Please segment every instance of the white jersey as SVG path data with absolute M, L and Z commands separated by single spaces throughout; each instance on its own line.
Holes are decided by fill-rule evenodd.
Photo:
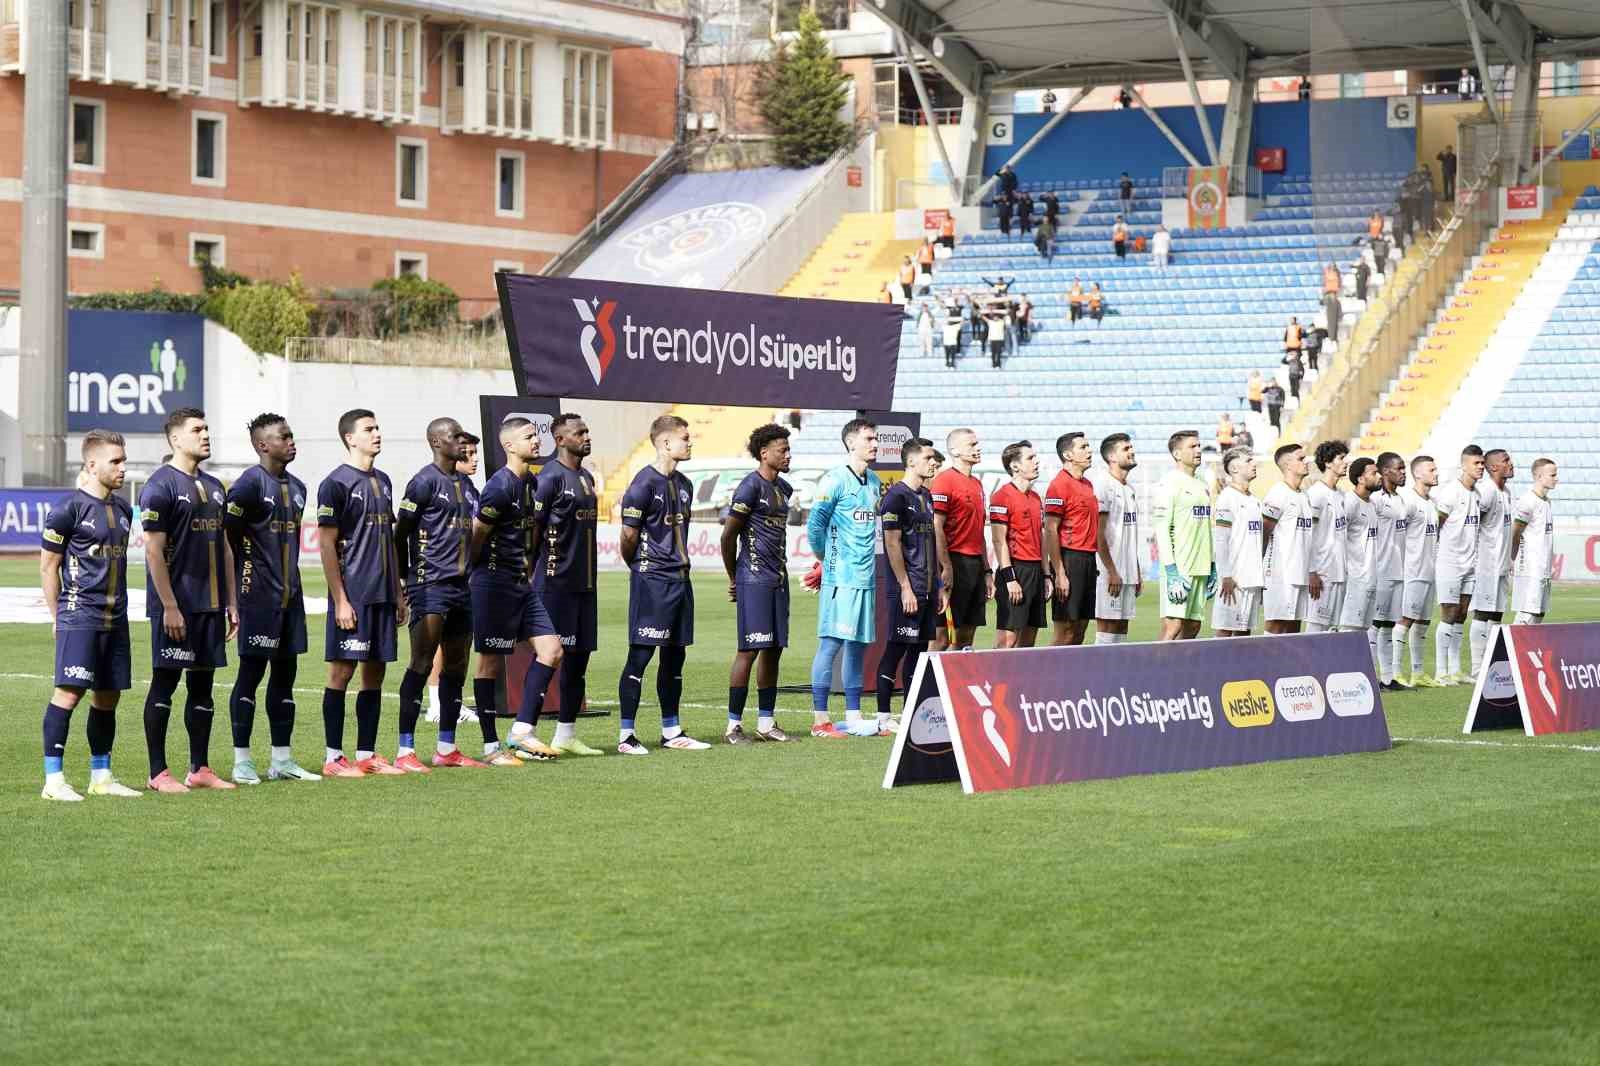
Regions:
M 1398 581 L 1404 579 L 1404 537 L 1406 526 L 1405 512 L 1400 497 L 1377 490 L 1371 497 L 1376 516 L 1376 539 L 1374 548 L 1375 566 L 1375 580 L 1379 582 Z
M 1094 488 L 1100 515 L 1100 528 L 1104 531 L 1110 555 L 1120 577 L 1129 584 L 1139 581 L 1143 575 L 1142 556 L 1143 543 L 1139 538 L 1137 497 L 1132 486 L 1118 481 L 1103 472 L 1091 478 Z
M 1434 578 L 1438 543 L 1438 513 L 1433 502 L 1408 486 L 1403 488 L 1398 495 L 1405 518 L 1404 556 L 1403 569 L 1405 580 L 1433 582 Z
M 1265 570 L 1269 583 L 1306 587 L 1309 583 L 1311 544 L 1314 522 L 1311 501 L 1305 492 L 1293 490 L 1281 482 L 1271 489 L 1260 505 L 1263 518 L 1274 520 L 1276 524 L 1267 550 Z
M 1514 512 L 1515 520 L 1524 524 L 1515 563 L 1515 574 L 1520 577 L 1547 579 L 1551 577 L 1553 562 L 1553 512 L 1550 500 L 1537 495 L 1533 490 L 1529 490 L 1519 499 Z
M 1314 521 L 1310 569 L 1321 575 L 1324 582 L 1341 582 L 1345 580 L 1345 534 L 1347 514 L 1343 492 L 1328 486 L 1320 480 L 1313 483 L 1307 493 Z
M 1510 574 L 1511 555 L 1510 548 L 1512 517 L 1512 501 L 1507 491 L 1496 486 L 1486 475 L 1479 482 L 1475 490 L 1478 496 L 1481 515 L 1478 533 L 1478 570 L 1482 576 L 1495 577 Z
M 1265 568 L 1262 550 L 1263 538 L 1262 509 L 1259 499 L 1228 484 L 1223 487 L 1215 502 L 1213 510 L 1214 555 L 1219 579 L 1229 577 L 1241 588 L 1262 588 L 1265 583 Z
M 1478 530 L 1481 514 L 1481 502 L 1474 489 L 1466 487 L 1457 479 L 1435 488 L 1431 495 L 1436 511 L 1442 518 L 1438 533 L 1437 570 L 1456 575 L 1474 574 L 1476 565 L 1478 545 Z
M 1370 586 L 1374 583 L 1378 519 L 1373 498 L 1363 501 L 1355 492 L 1344 494 L 1346 523 L 1345 540 L 1346 583 L 1350 586 Z

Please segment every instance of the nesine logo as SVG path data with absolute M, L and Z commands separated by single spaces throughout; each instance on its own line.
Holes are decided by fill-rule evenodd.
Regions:
M 167 338 L 164 343 L 152 341 L 149 352 L 149 373 L 117 373 L 109 377 L 99 371 L 71 371 L 68 375 L 68 409 L 71 413 L 132 415 L 137 414 L 167 414 L 163 398 L 166 393 L 183 391 L 188 377 L 187 364 L 176 351 L 173 340 Z
M 1262 679 L 1225 683 L 1220 691 L 1224 714 L 1230 724 L 1237 728 L 1246 728 L 1270 725 L 1276 718 L 1276 708 L 1272 694 Z
M 616 308 L 616 301 L 610 300 L 602 303 L 597 298 L 586 302 L 580 299 L 574 299 L 573 304 L 581 319 L 585 324 L 579 337 L 579 349 L 597 386 L 601 383 L 616 351 L 616 337 L 610 321 Z M 594 344 L 597 333 L 602 343 L 600 350 L 596 351 Z

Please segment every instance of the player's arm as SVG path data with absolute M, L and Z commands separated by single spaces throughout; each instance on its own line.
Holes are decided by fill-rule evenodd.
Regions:
M 356 618 L 353 606 L 349 601 L 340 566 L 338 548 L 339 520 L 344 507 L 344 488 L 331 480 L 325 480 L 319 488 L 318 509 L 319 552 L 337 628 L 351 630 L 356 628 Z
M 1106 517 L 1108 510 L 1102 506 L 1100 513 L 1102 518 L 1097 524 L 1097 552 L 1102 570 L 1107 574 L 1107 591 L 1110 596 L 1115 597 L 1120 595 L 1123 582 L 1114 560 L 1108 537 Z
M 42 597 L 52 620 L 52 631 L 57 620 L 58 605 L 61 589 L 61 567 L 73 527 L 74 513 L 70 507 L 57 506 L 50 512 L 41 535 L 40 572 Z
M 736 601 L 736 579 L 738 545 L 739 539 L 748 525 L 748 516 L 738 510 L 738 504 L 736 501 L 723 525 L 720 541 L 721 556 L 729 582 L 729 601 Z
M 1513 520 L 1510 548 L 1510 557 L 1515 560 L 1519 552 L 1524 532 L 1528 524 L 1528 519 L 1519 513 Z
M 827 533 L 838 505 L 839 483 L 828 473 L 820 482 L 818 495 L 807 519 L 807 536 L 810 549 L 820 565 L 823 561 L 826 548 Z
M 145 533 L 145 551 L 147 571 L 163 606 L 163 630 L 170 639 L 181 642 L 186 636 L 186 623 L 179 608 L 171 580 L 166 555 L 168 544 L 168 529 L 166 524 L 170 519 L 175 501 L 168 489 L 147 483 L 140 499 L 141 525 Z
M 1225 602 L 1232 603 L 1236 585 L 1233 578 L 1234 563 L 1232 537 L 1232 512 L 1222 508 L 1214 508 L 1212 533 L 1214 564 L 1220 583 L 1219 591 Z
M 1008 539 L 1009 529 L 1009 514 L 1006 506 L 991 504 L 989 510 L 990 539 L 994 549 L 998 580 L 1004 582 L 1009 601 L 1014 605 L 1021 603 L 1022 593 L 1020 583 L 1016 580 L 1009 551 Z
M 231 546 L 235 555 L 242 551 L 244 538 L 250 521 L 261 503 L 256 478 L 241 476 L 230 485 L 226 493 L 223 520 L 223 529 L 226 539 Z
M 918 607 L 917 596 L 909 578 L 904 557 L 903 535 L 900 529 L 889 524 L 886 516 L 883 534 L 886 559 L 897 584 L 901 611 L 908 615 L 916 614 Z
M 403 582 L 398 550 L 394 537 L 391 535 L 388 550 L 390 558 L 390 578 L 392 601 L 395 605 L 396 619 L 397 623 L 402 626 L 407 624 L 409 613 L 409 606 L 403 594 Z
M 1064 602 L 1069 592 L 1069 580 L 1065 572 L 1064 563 L 1059 542 L 1059 532 L 1062 518 L 1060 514 L 1047 511 L 1043 519 L 1043 546 L 1045 557 L 1054 580 L 1053 594 L 1055 598 Z
M 239 622 L 236 579 L 234 565 L 234 554 L 232 545 L 225 536 L 222 542 L 224 561 L 224 575 L 226 599 L 225 604 L 227 623 L 226 638 L 231 641 L 237 634 Z
M 397 512 L 395 520 L 393 538 L 396 550 L 397 572 L 403 573 L 409 572 L 412 562 L 413 536 L 418 526 L 422 509 L 428 505 L 431 499 L 431 492 L 420 477 L 413 477 L 408 483 L 404 494 L 397 502 Z
M 646 505 L 650 502 L 646 493 L 631 486 L 621 501 L 621 526 L 619 540 L 619 551 L 626 566 L 631 570 L 635 567 L 640 546 L 640 531 L 644 521 Z

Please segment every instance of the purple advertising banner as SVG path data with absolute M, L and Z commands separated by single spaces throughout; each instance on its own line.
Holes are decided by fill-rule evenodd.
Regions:
M 496 275 L 518 393 L 528 396 L 833 409 L 887 408 L 892 403 L 903 316 L 900 307 L 888 304 L 802 299 L 589 280 L 500 273 Z
M 884 783 L 888 788 L 904 779 L 897 771 L 907 740 L 925 752 L 947 738 L 951 748 L 946 779 L 959 775 L 966 792 L 991 791 L 1089 779 L 1192 770 L 1284 759 L 1388 750 L 1390 738 L 1364 633 L 1341 633 L 938 654 L 928 658 L 938 683 L 938 699 L 923 699 L 902 724 Z M 925 766 L 915 780 L 929 780 Z

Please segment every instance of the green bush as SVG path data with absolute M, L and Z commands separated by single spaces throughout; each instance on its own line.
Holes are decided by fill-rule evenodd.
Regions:
M 115 291 L 89 294 L 72 297 L 69 302 L 71 307 L 84 309 L 181 313 L 202 313 L 207 300 L 206 295 L 170 292 L 158 284 L 148 291 Z
M 379 297 L 377 332 L 385 337 L 419 331 L 438 330 L 457 323 L 459 296 L 450 286 L 414 275 L 403 275 L 396 278 L 381 279 L 372 286 L 373 293 Z
M 206 313 L 238 336 L 257 353 L 284 354 L 287 338 L 308 336 L 310 323 L 310 305 L 296 280 L 287 285 L 267 282 L 251 283 L 214 291 L 207 302 Z

